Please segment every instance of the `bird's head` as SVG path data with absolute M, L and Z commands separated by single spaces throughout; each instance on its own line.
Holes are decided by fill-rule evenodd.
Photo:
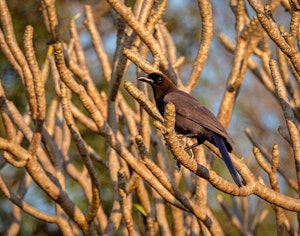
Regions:
M 159 90 L 162 92 L 165 92 L 169 90 L 175 88 L 176 90 L 176 87 L 170 79 L 164 75 L 160 73 L 155 72 L 148 75 L 148 77 L 139 77 L 138 79 L 141 81 L 149 83 L 152 87 L 154 91 Z

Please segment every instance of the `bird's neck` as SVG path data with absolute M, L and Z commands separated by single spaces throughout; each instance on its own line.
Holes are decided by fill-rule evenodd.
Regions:
M 172 86 L 165 89 L 155 89 L 154 92 L 154 96 L 156 104 L 157 107 L 162 116 L 164 116 L 164 111 L 165 107 L 164 100 L 165 95 L 173 91 L 179 90 L 174 86 Z
M 164 104 L 163 97 L 155 97 L 155 100 L 157 108 L 162 116 L 164 116 Z

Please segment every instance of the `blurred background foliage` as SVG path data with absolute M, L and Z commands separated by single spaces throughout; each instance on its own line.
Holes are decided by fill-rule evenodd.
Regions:
M 234 151 L 244 157 L 246 162 L 258 176 L 260 172 L 252 153 L 252 146 L 244 134 L 244 128 L 249 127 L 257 138 L 270 150 L 275 142 L 279 144 L 282 159 L 280 164 L 283 168 L 294 165 L 285 142 L 277 133 L 278 125 L 285 126 L 281 110 L 274 98 L 257 80 L 251 73 L 247 72 L 245 80 L 239 94 L 234 115 L 229 129 L 229 133 L 235 141 Z M 232 55 L 224 49 L 218 38 L 218 34 L 222 32 L 235 41 L 235 20 L 229 5 L 228 1 L 213 0 L 214 30 L 214 35 L 207 63 L 198 84 L 193 92 L 196 97 L 216 114 L 223 94 L 227 77 L 230 71 L 232 60 Z M 70 19 L 75 19 L 80 35 L 81 42 L 85 49 L 87 61 L 93 78 L 98 88 L 105 91 L 108 87 L 104 80 L 87 31 L 82 24 L 84 18 L 83 7 L 86 3 L 92 5 L 95 19 L 106 49 L 112 61 L 116 42 L 115 13 L 111 11 L 109 4 L 103 0 L 76 1 L 72 0 L 58 0 L 56 3 L 59 20 L 59 32 L 62 40 L 69 41 L 68 27 Z M 196 0 L 175 0 L 169 2 L 166 14 L 163 18 L 174 39 L 177 49 L 178 56 L 185 56 L 185 62 L 178 73 L 184 82 L 188 79 L 192 68 L 192 64 L 197 52 L 201 34 L 201 20 Z M 47 33 L 40 8 L 40 1 L 36 0 L 7 0 L 12 17 L 16 36 L 21 47 L 25 26 L 29 24 L 34 27 L 34 44 L 40 67 L 47 60 L 48 44 L 51 36 Z M 0 51 L 0 78 L 4 85 L 8 98 L 14 102 L 21 111 L 27 108 L 22 82 Z M 55 225 L 40 222 L 23 213 L 21 235 L 59 235 L 60 233 Z M 223 194 L 210 187 L 209 196 L 209 204 L 215 211 L 227 235 L 236 235 L 235 231 L 229 222 L 216 200 L 216 194 Z M 40 209 L 49 212 L 54 211 L 54 207 L 48 204 L 46 195 L 40 191 L 38 187 L 32 187 L 25 200 Z M 102 193 L 103 203 L 107 204 L 104 208 L 108 213 L 111 206 L 112 190 L 107 170 L 98 164 L 101 184 L 105 189 Z M 13 205 L 0 194 L 0 233 L 4 232 L 7 220 L 9 220 Z M 105 142 L 100 136 L 96 138 L 81 126 L 81 134 L 101 155 L 105 155 Z M 85 208 L 86 203 L 82 201 L 82 193 L 75 182 L 69 179 L 68 186 L 68 192 L 75 202 Z M 7 165 L 1 172 L 7 177 L 23 176 L 24 172 L 22 169 L 16 169 Z M 270 229 L 275 223 L 274 217 L 270 217 L 259 229 L 260 234 L 271 235 Z M 289 13 L 280 8 L 274 14 L 276 21 L 285 24 L 289 21 Z M 268 204 L 261 201 L 256 197 L 248 197 L 256 210 L 259 204 Z M 214 168 L 218 173 L 222 173 L 223 163 L 216 159 Z M 47 98 L 54 96 L 54 86 L 46 86 Z M 134 69 L 130 71 L 125 79 L 135 81 Z M 231 197 L 224 195 L 228 204 L 232 204 Z M 69 153 L 70 157 L 75 161 L 77 153 Z M 12 178 L 9 186 L 14 187 L 14 182 Z M 139 214 L 137 210 L 134 215 L 137 219 Z M 247 5 L 250 15 L 254 14 Z M 128 1 L 128 5 L 134 4 L 134 1 Z M 0 125 L 1 136 L 3 136 L 3 131 Z M 290 192 L 282 187 L 284 192 Z M 225 172 L 220 175 L 227 176 Z M 77 167 L 80 168 L 80 160 Z M 271 212 L 271 207 L 267 206 Z

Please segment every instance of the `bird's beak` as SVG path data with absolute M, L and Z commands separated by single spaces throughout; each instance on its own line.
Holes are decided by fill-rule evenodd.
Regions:
M 139 77 L 138 80 L 152 84 L 153 82 L 154 81 L 146 77 Z

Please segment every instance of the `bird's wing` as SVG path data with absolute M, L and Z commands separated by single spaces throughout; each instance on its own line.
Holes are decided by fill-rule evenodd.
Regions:
M 220 122 L 210 110 L 200 104 L 199 101 L 190 95 L 180 90 L 176 90 L 169 93 L 165 95 L 164 100 L 165 105 L 170 102 L 174 103 L 176 110 L 176 114 L 192 121 L 207 129 L 212 131 L 227 139 L 232 140 L 227 133 L 225 129 Z

